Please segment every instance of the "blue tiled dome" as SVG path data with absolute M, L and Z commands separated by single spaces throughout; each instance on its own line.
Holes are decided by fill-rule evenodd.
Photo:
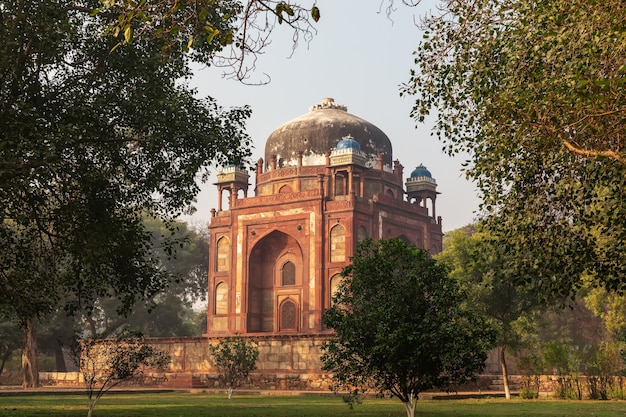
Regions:
M 426 167 L 421 164 L 412 171 L 411 176 L 411 178 L 422 177 L 427 177 L 432 178 L 432 174 L 431 173 Z
M 345 149 L 349 149 L 360 150 L 360 145 L 354 138 L 350 136 L 346 136 L 340 141 L 338 143 L 336 147 L 337 150 Z

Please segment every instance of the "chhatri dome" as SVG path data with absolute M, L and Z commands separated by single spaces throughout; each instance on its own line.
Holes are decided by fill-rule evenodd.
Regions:
M 347 137 L 358 143 L 366 158 L 366 165 L 371 168 L 376 167 L 379 153 L 382 157 L 383 167 L 387 172 L 392 172 L 392 148 L 391 141 L 383 131 L 368 121 L 347 112 L 347 106 L 336 104 L 332 98 L 324 98 L 322 103 L 312 106 L 309 112 L 285 123 L 272 132 L 267 140 L 265 148 L 265 161 L 268 168 L 271 157 L 275 154 L 278 167 L 296 166 L 298 153 L 302 151 L 302 165 L 325 165 L 325 153 L 340 146 L 347 146 L 347 142 L 343 142 Z
M 430 171 L 422 164 L 418 165 L 415 170 L 413 170 L 410 176 L 412 178 L 424 177 L 428 177 L 432 178 L 432 175 Z
M 344 137 L 341 141 L 340 140 L 336 147 L 337 150 L 345 149 L 349 149 L 360 150 L 360 146 L 359 143 L 350 136 L 346 136 L 348 137 Z

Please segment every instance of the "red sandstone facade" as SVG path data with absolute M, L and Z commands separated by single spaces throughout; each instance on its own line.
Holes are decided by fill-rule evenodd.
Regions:
M 248 335 L 323 335 L 326 331 L 322 324 L 322 313 L 330 306 L 332 293 L 341 279 L 340 272 L 349 262 L 359 240 L 369 237 L 375 239 L 399 238 L 435 253 L 441 250 L 441 220 L 435 213 L 436 183 L 422 165 L 405 180 L 402 165 L 396 160 L 391 164 L 391 145 L 388 138 L 373 125 L 348 113 L 331 99 L 326 99 L 323 103 L 313 107 L 310 113 L 287 123 L 270 136 L 266 148 L 266 161 L 258 160 L 254 185 L 255 196 L 248 196 L 249 172 L 235 166 L 224 168 L 218 174 L 218 209 L 212 211 L 210 230 L 208 336 L 235 334 Z

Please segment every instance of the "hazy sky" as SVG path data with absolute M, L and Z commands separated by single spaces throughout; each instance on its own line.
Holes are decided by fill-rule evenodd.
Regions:
M 409 8 L 399 4 L 391 22 L 384 11 L 380 12 L 380 0 L 316 0 L 321 12 L 321 18 L 317 25 L 318 33 L 308 45 L 302 42 L 291 58 L 291 33 L 285 28 L 279 26 L 272 36 L 273 42 L 257 62 L 256 73 L 260 79 L 265 72 L 272 78 L 268 84 L 260 86 L 243 85 L 239 82 L 222 78 L 220 70 L 215 68 L 199 69 L 193 83 L 201 96 L 213 96 L 222 107 L 250 105 L 253 113 L 248 123 L 248 131 L 254 142 L 253 161 L 264 155 L 265 141 L 272 131 L 285 122 L 306 113 L 311 105 L 319 103 L 326 97 L 333 97 L 338 104 L 346 105 L 349 112 L 374 124 L 387 134 L 393 146 L 393 160 L 398 159 L 403 166 L 405 179 L 417 165 L 424 163 L 438 183 L 437 214 L 443 217 L 443 231 L 449 231 L 473 222 L 479 202 L 474 185 L 466 180 L 461 168 L 464 157 L 452 158 L 442 153 L 442 145 L 431 133 L 432 122 L 418 125 L 409 117 L 413 102 L 410 97 L 399 97 L 399 86 L 409 78 L 409 71 L 413 66 L 413 53 L 421 37 L 421 33 L 414 23 L 423 14 L 434 8 L 434 0 L 424 0 L 418 8 Z M 195 223 L 208 223 L 211 208 L 217 207 L 217 193 L 213 178 L 205 184 L 196 204 L 197 212 L 189 220 Z

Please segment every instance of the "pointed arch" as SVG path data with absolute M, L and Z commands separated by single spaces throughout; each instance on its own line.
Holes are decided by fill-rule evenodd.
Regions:
M 303 282 L 303 251 L 295 238 L 283 232 L 274 230 L 257 241 L 251 250 L 248 263 L 247 286 L 247 332 L 270 332 L 277 331 L 280 327 L 280 318 L 279 293 L 282 289 L 283 282 L 292 282 L 295 288 Z
M 278 191 L 280 193 L 291 193 L 292 191 L 292 189 L 290 185 L 286 184 L 280 187 Z
M 329 306 L 333 306 L 333 298 L 337 291 L 343 279 L 342 275 L 338 273 L 331 276 L 331 277 L 329 281 L 329 286 L 330 290 L 329 293 L 330 297 L 329 302 Z
M 286 261 L 282 266 L 281 271 L 281 286 L 292 286 L 296 284 L 296 268 L 294 263 L 290 261 Z
M 218 239 L 216 246 L 216 261 L 215 270 L 218 272 L 222 272 L 229 271 L 230 267 L 230 242 L 228 238 L 223 236 Z
M 288 298 L 282 302 L 280 306 L 279 325 L 279 331 L 298 331 L 298 311 L 296 303 L 292 300 Z
M 357 230 L 357 241 L 359 242 L 368 238 L 370 236 L 369 235 L 365 226 L 361 225 L 360 225 Z
M 406 235 L 402 234 L 396 238 L 400 240 L 401 240 L 405 243 L 412 245 L 413 244 L 412 242 Z
M 214 315 L 224 315 L 228 314 L 228 286 L 226 282 L 221 282 L 216 285 L 214 293 L 215 297 L 214 302 Z
M 330 262 L 345 262 L 346 258 L 346 236 L 345 229 L 342 225 L 338 224 L 331 228 L 330 233 Z

